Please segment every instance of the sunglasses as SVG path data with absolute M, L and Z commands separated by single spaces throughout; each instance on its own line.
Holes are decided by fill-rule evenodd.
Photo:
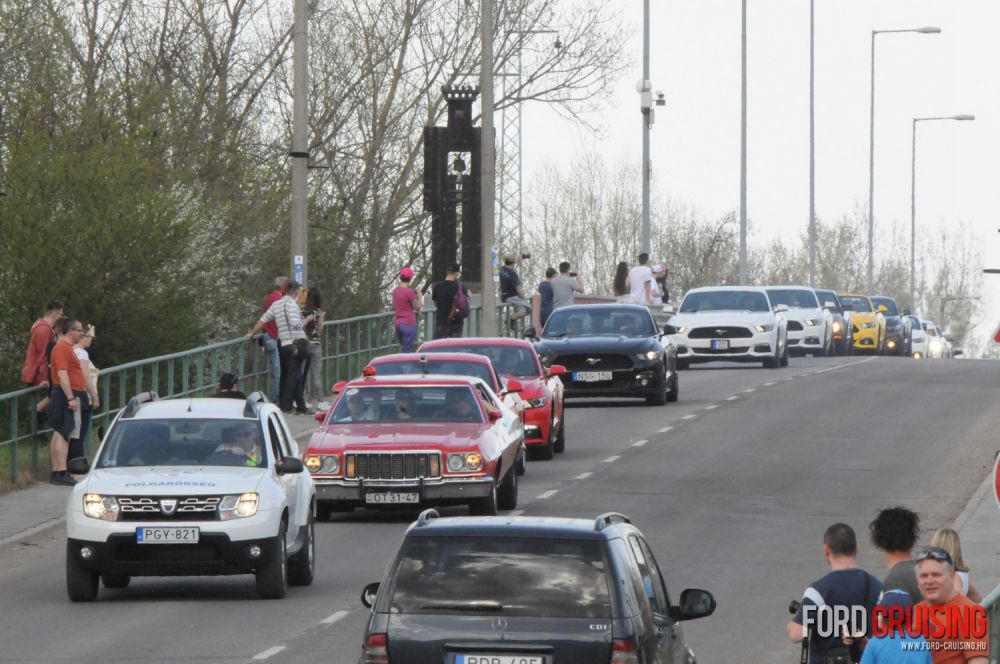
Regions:
M 916 562 L 920 562 L 929 558 L 938 561 L 952 564 L 952 559 L 949 553 L 944 549 L 937 547 L 929 547 L 916 551 L 913 555 L 913 560 Z

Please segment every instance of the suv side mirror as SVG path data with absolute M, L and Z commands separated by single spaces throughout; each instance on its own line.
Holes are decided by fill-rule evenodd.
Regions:
M 548 376 L 557 376 L 566 374 L 567 370 L 565 366 L 555 364 L 548 367 Z
M 673 335 L 677 334 L 678 330 L 675 326 L 668 323 L 663 326 L 663 335 Z
M 713 596 L 709 591 L 698 589 L 686 589 L 681 594 L 679 606 L 676 609 L 676 620 L 691 620 L 709 616 L 713 613 L 716 607 L 716 601 Z
M 276 472 L 280 475 L 302 473 L 304 470 L 303 462 L 299 459 L 294 457 L 282 457 L 275 465 Z
M 524 388 L 523 384 L 519 380 L 515 379 L 508 379 L 505 383 L 505 393 L 518 393 L 523 392 Z
M 368 608 L 372 608 L 375 602 L 380 586 L 380 582 L 373 582 L 365 586 L 361 594 L 361 601 L 364 606 Z
M 529 326 L 524 329 L 523 334 L 524 338 L 529 339 L 537 339 L 537 332 L 534 326 Z
M 68 472 L 79 475 L 84 475 L 89 472 L 90 466 L 88 459 L 85 457 L 78 457 L 68 461 L 67 466 Z

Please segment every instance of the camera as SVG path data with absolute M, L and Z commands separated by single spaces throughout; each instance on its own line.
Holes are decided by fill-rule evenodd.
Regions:
M 577 273 L 575 272 L 570 272 L 569 275 L 571 277 L 576 277 L 577 275 Z
M 531 258 L 531 254 L 529 253 L 522 253 L 521 255 L 521 259 L 526 260 Z

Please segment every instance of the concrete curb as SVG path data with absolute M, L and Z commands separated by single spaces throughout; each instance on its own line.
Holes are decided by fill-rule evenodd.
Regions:
M 991 489 L 991 483 L 993 479 L 992 468 L 981 484 L 976 490 L 960 514 L 956 518 L 952 527 L 956 531 L 960 531 L 978 508 L 983 500 L 985 493 Z

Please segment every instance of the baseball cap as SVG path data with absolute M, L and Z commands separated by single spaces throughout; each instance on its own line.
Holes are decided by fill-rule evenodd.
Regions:
M 903 590 L 899 589 L 892 589 L 894 590 L 885 591 L 876 605 L 887 608 L 894 606 L 908 607 L 914 604 L 913 599 L 910 594 Z
M 453 263 L 448 267 L 447 271 L 450 273 L 459 273 L 461 272 L 460 265 L 457 263 Z
M 412 278 L 414 275 L 414 271 L 409 266 L 405 266 L 399 271 L 399 275 L 401 278 L 408 279 Z

